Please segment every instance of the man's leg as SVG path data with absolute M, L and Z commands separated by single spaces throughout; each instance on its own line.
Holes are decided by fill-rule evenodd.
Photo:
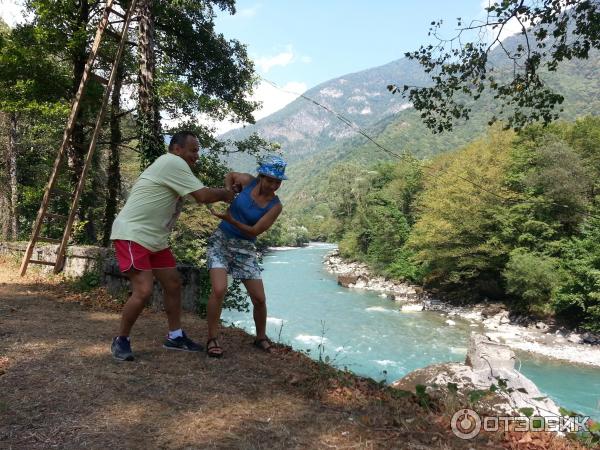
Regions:
M 242 280 L 244 284 L 253 304 L 253 314 L 256 330 L 256 338 L 255 345 L 268 352 L 271 346 L 267 340 L 266 331 L 267 310 L 266 303 L 266 297 L 263 283 L 261 279 L 251 279 L 247 280 Z
M 181 310 L 182 284 L 180 275 L 176 268 L 168 268 L 164 269 L 154 269 L 153 272 L 155 277 L 161 284 L 164 293 L 163 300 L 168 322 L 169 332 L 164 344 L 164 348 L 175 350 L 191 351 L 195 352 L 202 351 L 202 347 L 187 337 L 181 328 Z
M 167 269 L 157 269 L 153 270 L 154 275 L 161 284 L 164 294 L 164 304 L 168 322 L 169 331 L 177 330 L 181 328 L 181 302 L 182 286 L 180 274 L 175 268 L 169 268 Z
M 208 338 L 207 351 L 209 356 L 222 356 L 222 351 L 217 341 L 222 305 L 227 289 L 227 270 L 223 268 L 214 268 L 209 270 L 211 282 L 211 291 L 208 302 L 207 308 Z
M 134 358 L 129 340 L 129 335 L 134 324 L 139 315 L 142 311 L 147 301 L 151 296 L 153 287 L 153 276 L 151 271 L 139 271 L 134 269 L 125 273 L 129 279 L 131 284 L 132 292 L 128 300 L 123 309 L 120 326 L 119 336 L 114 338 L 111 345 L 111 352 L 114 359 L 121 361 L 133 361 Z
M 120 327 L 119 336 L 128 337 L 135 322 L 142 311 L 146 303 L 152 295 L 153 287 L 153 275 L 151 271 L 143 271 L 131 270 L 125 274 L 130 280 L 132 292 L 123 309 Z

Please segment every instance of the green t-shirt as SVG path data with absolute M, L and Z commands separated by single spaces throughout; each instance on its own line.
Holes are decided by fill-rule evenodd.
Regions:
M 168 237 L 181 210 L 184 196 L 203 187 L 202 183 L 195 177 L 185 160 L 174 154 L 168 153 L 161 156 L 143 172 L 135 183 L 124 207 L 115 219 L 112 227 L 111 240 L 121 239 L 133 241 L 152 251 L 159 251 L 168 247 Z

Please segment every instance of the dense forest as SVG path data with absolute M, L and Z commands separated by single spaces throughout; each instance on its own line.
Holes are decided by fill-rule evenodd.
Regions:
M 112 221 L 127 196 L 129 188 L 141 170 L 166 151 L 165 140 L 178 129 L 190 129 L 196 132 L 205 151 L 196 172 L 206 185 L 217 186 L 223 184 L 223 174 L 229 169 L 218 157 L 228 152 L 259 152 L 267 143 L 255 136 L 236 142 L 223 142 L 216 139 L 214 128 L 185 120 L 200 114 L 216 119 L 228 116 L 231 120 L 253 123 L 252 112 L 258 105 L 246 98 L 256 82 L 253 63 L 247 55 L 245 46 L 236 40 L 228 40 L 214 31 L 215 9 L 235 14 L 234 0 L 188 2 L 139 0 L 133 24 L 128 31 L 127 51 L 121 61 L 105 121 L 77 213 L 71 244 L 108 245 Z M 12 29 L 0 20 L 0 146 L 1 150 L 0 219 L 2 240 L 28 240 L 54 162 L 63 137 L 63 130 L 88 57 L 97 26 L 104 12 L 106 2 L 91 0 L 64 3 L 46 0 L 28 0 L 25 4 L 31 20 Z M 56 194 L 51 197 L 49 213 L 62 216 L 69 211 L 76 184 L 79 179 L 104 90 L 103 84 L 93 77 L 88 83 L 61 168 Z M 117 41 L 106 34 L 92 70 L 99 76 L 107 78 Z M 65 224 L 50 220 L 45 225 L 42 235 L 59 238 Z M 166 119 L 176 119 L 176 127 L 165 127 Z M 120 1 L 118 7 L 123 12 L 130 2 Z
M 314 214 L 299 219 L 308 229 L 311 238 L 339 242 L 341 256 L 367 263 L 378 272 L 392 278 L 421 283 L 456 301 L 467 302 L 489 298 L 508 302 L 516 312 L 545 316 L 554 315 L 572 326 L 577 325 L 589 330 L 600 331 L 600 117 L 586 117 L 573 122 L 557 122 L 547 127 L 534 125 L 517 132 L 494 127 L 484 136 L 463 147 L 428 160 L 418 160 L 406 155 L 394 162 L 377 163 L 371 167 L 362 164 L 346 163 L 335 166 L 325 181 L 324 203 L 313 210 Z

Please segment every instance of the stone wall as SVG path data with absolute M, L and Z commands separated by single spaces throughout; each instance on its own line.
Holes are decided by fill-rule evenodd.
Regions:
M 128 280 L 120 271 L 114 255 L 113 249 L 94 246 L 68 246 L 63 275 L 69 278 L 77 278 L 91 272 L 99 273 L 102 285 L 106 286 L 111 295 L 120 298 L 126 298 L 130 289 Z M 203 272 L 196 267 L 187 265 L 178 265 L 177 267 L 181 275 L 183 284 L 182 301 L 183 309 L 194 312 L 197 308 L 201 295 L 199 287 Z M 42 244 L 35 247 L 31 258 L 46 261 L 55 261 L 58 245 L 50 245 Z M 0 254 L 11 255 L 21 260 L 28 244 L 21 242 L 1 242 L 0 247 Z M 152 308 L 162 309 L 163 293 L 159 283 L 155 282 L 153 295 L 151 301 Z M 34 267 L 43 273 L 52 274 L 53 266 L 30 264 L 28 270 Z

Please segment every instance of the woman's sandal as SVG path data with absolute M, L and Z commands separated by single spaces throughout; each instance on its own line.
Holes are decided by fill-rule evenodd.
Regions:
M 223 356 L 223 352 L 222 348 L 218 343 L 216 338 L 212 338 L 207 341 L 206 348 L 207 355 L 210 357 L 219 358 Z M 211 347 L 210 345 L 211 343 L 215 344 Z
M 263 339 L 258 339 L 254 340 L 253 345 L 259 349 L 263 351 L 268 353 L 272 353 L 274 347 L 271 343 L 268 338 L 261 338 Z

